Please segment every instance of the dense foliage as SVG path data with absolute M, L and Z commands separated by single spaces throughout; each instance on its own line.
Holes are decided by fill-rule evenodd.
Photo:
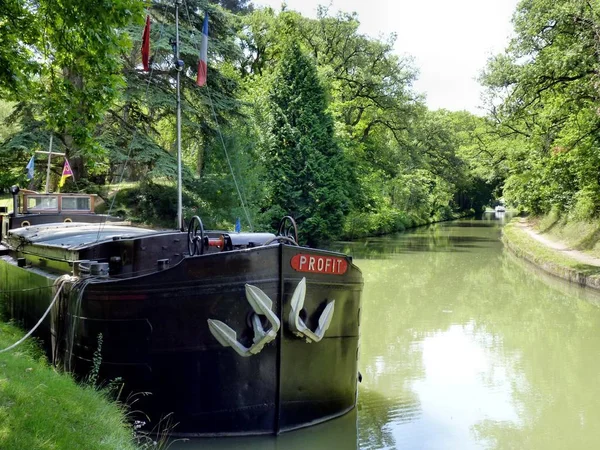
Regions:
M 490 115 L 494 123 L 492 130 L 504 145 L 497 147 L 493 157 L 503 161 L 505 181 L 504 191 L 506 199 L 525 209 L 538 214 L 553 211 L 579 220 L 595 218 L 600 214 L 600 90 L 600 6 L 597 1 L 565 0 L 522 0 L 514 16 L 515 34 L 506 52 L 492 58 L 481 80 L 488 86 Z
M 269 193 L 265 201 L 270 209 L 274 224 L 284 215 L 289 213 L 298 220 L 309 239 L 317 236 L 328 239 L 338 236 L 342 230 L 344 216 L 348 210 L 348 172 L 344 156 L 334 139 L 333 120 L 325 111 L 326 106 L 325 93 L 318 79 L 315 65 L 303 54 L 297 44 L 291 44 L 284 51 L 276 72 L 270 95 L 270 116 L 269 131 L 271 138 L 269 143 L 266 164 Z
M 298 219 L 303 241 L 312 244 L 333 239 L 385 233 L 477 211 L 501 194 L 502 182 L 511 169 L 504 140 L 494 135 L 493 121 L 463 112 L 429 111 L 411 85 L 418 74 L 410 59 L 395 54 L 395 36 L 375 40 L 360 33 L 357 15 L 344 13 L 332 15 L 323 7 L 315 20 L 292 11 L 255 8 L 246 0 L 185 0 L 180 9 L 181 59 L 185 62 L 182 97 L 185 206 L 186 215 L 200 214 L 207 226 L 230 227 L 240 217 L 245 229 L 273 227 L 281 216 L 291 214 Z M 77 173 L 66 189 L 88 189 L 108 198 L 125 185 L 112 210 L 151 224 L 166 226 L 173 222 L 173 189 L 176 172 L 174 137 L 175 107 L 173 54 L 170 42 L 174 35 L 174 3 L 166 0 L 146 4 L 138 0 L 125 0 L 83 8 L 72 2 L 10 1 L 0 13 L 0 102 L 0 118 L 7 120 L 0 128 L 0 190 L 14 183 L 27 184 L 23 169 L 34 151 L 47 147 L 50 133 L 55 136 L 55 150 L 65 150 Z M 201 25 L 206 13 L 209 17 L 208 86 L 200 88 L 195 85 Z M 145 6 L 151 20 L 151 73 L 142 71 L 140 50 Z M 40 189 L 45 177 L 39 169 L 29 187 Z M 63 161 L 55 157 L 53 187 L 60 173 Z
M 0 66 L 7 69 L 0 72 L 0 93 L 5 98 L 19 102 L 11 120 L 20 120 L 22 130 L 7 143 L 10 150 L 29 149 L 48 143 L 49 130 L 55 133 L 69 156 L 77 178 L 85 177 L 87 167 L 93 168 L 96 160 L 104 151 L 93 134 L 100 123 L 109 105 L 118 100 L 120 88 L 123 84 L 121 51 L 128 46 L 128 41 L 121 30 L 135 20 L 141 21 L 142 4 L 137 0 L 120 0 L 112 2 L 92 2 L 85 5 L 76 0 L 53 1 L 43 0 L 8 1 L 7 8 L 0 9 Z

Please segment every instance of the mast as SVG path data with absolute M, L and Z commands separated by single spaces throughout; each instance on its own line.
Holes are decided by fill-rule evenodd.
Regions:
M 179 11 L 180 0 L 175 0 L 176 37 L 175 46 L 175 67 L 177 71 L 176 81 L 177 101 L 177 116 L 176 120 L 177 134 L 176 133 L 177 149 L 178 180 L 177 183 L 177 210 L 178 214 L 177 219 L 177 228 L 182 232 L 184 229 L 182 207 L 182 162 L 181 139 L 181 107 L 180 84 L 180 78 L 183 67 L 183 62 L 180 58 L 179 45 L 179 19 L 178 15 Z
M 53 144 L 53 132 L 50 135 L 49 151 L 35 151 L 35 153 L 44 154 L 48 155 L 46 178 L 45 193 L 48 194 L 49 192 L 49 187 L 51 168 L 51 158 L 53 155 L 60 156 L 65 156 L 66 159 L 66 153 L 52 152 Z
M 53 133 L 50 134 L 50 139 L 48 156 L 47 171 L 46 182 L 45 193 L 48 194 L 49 192 L 49 187 L 51 163 L 52 150 L 53 140 Z

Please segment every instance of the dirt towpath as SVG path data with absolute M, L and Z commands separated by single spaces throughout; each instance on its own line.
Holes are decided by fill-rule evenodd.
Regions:
M 535 231 L 527 221 L 526 219 L 522 218 L 518 220 L 518 226 L 528 233 L 530 236 L 548 247 L 561 252 L 571 258 L 588 265 L 600 267 L 600 259 L 569 247 L 563 243 L 552 239 Z

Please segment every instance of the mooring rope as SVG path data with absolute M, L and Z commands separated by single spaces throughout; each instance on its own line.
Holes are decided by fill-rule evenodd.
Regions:
M 0 290 L 0 294 L 6 294 L 14 292 L 26 292 L 30 291 L 47 289 L 54 288 L 54 286 L 48 285 L 49 286 L 44 286 L 32 288 L 15 289 L 7 290 Z
M 73 282 L 79 278 L 68 275 L 63 275 L 55 280 L 53 287 L 57 287 L 56 293 L 54 297 L 49 306 L 43 315 L 39 320 L 35 326 L 22 338 L 18 341 L 6 348 L 0 350 L 0 353 L 3 353 L 15 348 L 22 343 L 35 332 L 35 330 L 39 327 L 46 317 L 60 296 L 62 290 L 64 286 L 67 282 Z

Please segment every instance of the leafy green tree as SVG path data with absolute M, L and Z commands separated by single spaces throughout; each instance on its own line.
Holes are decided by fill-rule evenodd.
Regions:
M 24 166 L 20 166 L 20 161 L 22 159 L 22 152 L 4 152 L 0 151 L 0 192 L 2 192 L 12 185 L 20 182 L 24 177 Z M 17 124 L 8 122 L 7 118 L 11 115 L 14 108 L 13 104 L 0 100 L 0 143 L 3 142 L 18 131 Z
M 244 13 L 252 11 L 253 6 L 249 0 L 210 0 L 211 3 L 218 4 L 225 9 L 229 10 L 235 13 Z
M 270 95 L 271 120 L 269 126 L 271 134 L 267 163 L 270 192 L 268 204 L 270 214 L 277 221 L 283 214 L 290 214 L 297 219 L 303 232 L 303 240 L 312 245 L 319 241 L 335 239 L 341 233 L 348 206 L 347 166 L 343 153 L 335 141 L 332 118 L 326 111 L 327 106 L 325 92 L 319 81 L 314 63 L 302 52 L 297 44 L 291 43 L 284 51 L 276 71 Z
M 67 0 L 59 2 L 42 0 L 18 2 L 9 1 L 8 8 L 0 12 L 0 23 L 2 27 L 2 48 L 0 60 L 10 59 L 4 52 L 14 49 L 17 57 L 12 64 L 2 65 L 3 70 L 0 74 L 0 87 L 5 98 L 20 102 L 15 119 L 25 119 L 24 112 L 37 120 L 32 121 L 22 120 L 22 133 L 36 136 L 39 141 L 48 142 L 48 134 L 50 130 L 55 134 L 57 143 L 65 148 L 76 177 L 80 178 L 86 172 L 86 168 L 93 169 L 102 152 L 95 135 L 96 128 L 102 121 L 107 108 L 115 101 L 123 84 L 121 69 L 121 54 L 129 45 L 128 39 L 120 30 L 133 21 L 142 19 L 143 2 L 139 0 L 121 0 L 110 2 L 89 2 L 85 4 L 74 0 Z M 44 123 L 43 127 L 38 127 L 38 120 Z
M 32 76 L 39 71 L 39 64 L 35 58 L 35 52 L 32 46 L 36 44 L 40 38 L 37 17 L 32 8 L 25 2 L 18 0 L 3 0 L 0 6 L 0 95 L 11 93 L 26 94 Z
M 600 10 L 596 3 L 577 0 L 525 0 L 520 3 L 514 16 L 515 36 L 505 53 L 490 60 L 482 80 L 488 88 L 491 117 L 496 121 L 498 135 L 514 137 L 513 142 L 519 144 L 503 149 L 509 173 L 505 186 L 506 197 L 535 213 L 547 213 L 553 208 L 562 213 L 574 214 L 580 218 L 589 218 L 600 214 L 600 188 L 598 176 L 600 169 L 599 145 L 600 117 L 597 112 L 600 99 L 599 83 L 600 63 L 599 55 Z

